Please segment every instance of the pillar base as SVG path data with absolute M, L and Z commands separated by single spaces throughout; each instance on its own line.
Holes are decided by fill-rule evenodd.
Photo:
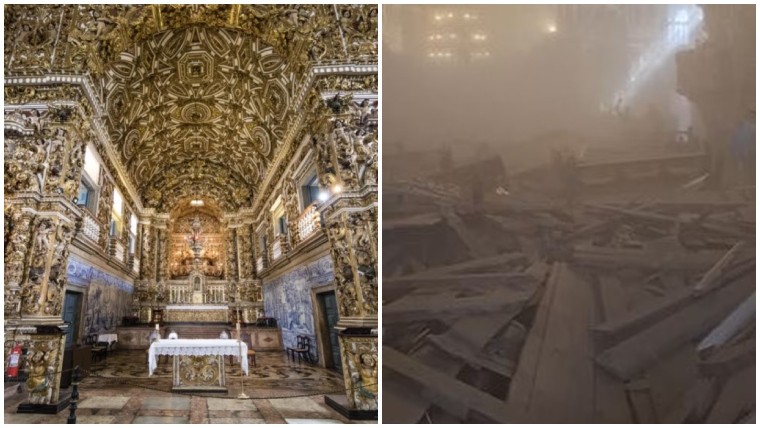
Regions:
M 337 411 L 345 417 L 351 420 L 378 420 L 378 414 L 377 410 L 364 410 L 350 409 L 348 406 L 348 401 L 346 396 L 342 394 L 338 394 L 334 395 L 324 395 L 324 401 L 328 406 Z
M 60 412 L 68 407 L 70 403 L 70 394 L 60 399 L 58 403 L 44 404 L 39 404 L 23 403 L 19 404 L 18 408 L 16 413 L 24 413 L 47 414 L 56 414 Z

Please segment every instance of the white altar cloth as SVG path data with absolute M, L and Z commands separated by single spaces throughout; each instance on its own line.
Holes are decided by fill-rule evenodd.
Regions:
M 118 338 L 117 334 L 113 333 L 109 333 L 107 334 L 99 334 L 97 338 L 98 343 L 99 342 L 108 342 L 106 343 L 118 342 Z
M 248 369 L 247 346 L 245 342 L 239 342 L 234 339 L 163 339 L 152 343 L 149 349 L 149 375 L 152 375 L 157 366 L 157 355 L 188 355 L 192 356 L 213 355 L 219 355 L 223 356 L 230 355 L 240 357 L 241 353 L 244 358 L 240 358 L 242 369 L 248 376 Z

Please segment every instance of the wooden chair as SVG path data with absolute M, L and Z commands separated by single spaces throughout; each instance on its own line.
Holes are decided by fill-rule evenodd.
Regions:
M 94 361 L 97 359 L 97 361 L 101 361 L 102 359 L 107 358 L 108 348 L 108 342 L 97 342 L 98 334 L 90 334 L 85 339 L 85 344 L 91 346 L 91 360 Z
M 241 339 L 247 346 L 247 357 L 249 360 L 249 366 L 252 359 L 253 365 L 256 366 L 256 353 L 252 346 L 250 334 L 246 333 L 242 333 Z M 233 356 L 229 355 L 230 366 L 233 364 Z M 237 340 L 237 331 L 233 335 L 233 339 Z
M 242 342 L 246 343 L 247 347 L 247 357 L 249 360 L 249 365 L 252 358 L 253 362 L 253 365 L 256 366 L 256 353 L 252 345 L 251 337 L 249 333 L 242 333 L 241 338 Z
M 311 348 L 310 337 L 302 335 L 297 335 L 297 344 L 295 348 L 290 347 L 286 350 L 294 362 L 297 354 L 300 362 L 301 359 L 307 360 L 310 363 L 314 363 L 311 354 Z

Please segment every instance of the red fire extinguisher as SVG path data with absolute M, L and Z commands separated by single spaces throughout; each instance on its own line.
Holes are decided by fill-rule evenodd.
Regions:
M 17 344 L 12 348 L 9 358 L 9 362 L 6 374 L 9 377 L 18 377 L 20 359 L 22 354 L 22 347 Z

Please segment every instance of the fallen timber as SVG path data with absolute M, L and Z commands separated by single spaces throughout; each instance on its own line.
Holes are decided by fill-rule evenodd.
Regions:
M 483 422 L 600 423 L 737 421 L 754 419 L 753 407 L 747 412 L 742 396 L 733 407 L 729 399 L 744 391 L 736 375 L 754 367 L 754 288 L 754 223 L 746 194 L 706 192 L 698 185 L 680 189 L 696 177 L 699 156 L 677 156 L 661 163 L 674 166 L 659 168 L 656 173 L 678 178 L 671 193 L 683 192 L 682 197 L 611 195 L 607 197 L 581 196 L 580 201 L 557 201 L 511 189 L 508 195 L 491 192 L 477 209 L 467 206 L 467 195 L 415 218 L 399 216 L 393 224 L 408 229 L 434 222 L 454 224 L 469 257 L 438 265 L 428 258 L 409 274 L 384 276 L 383 285 L 389 299 L 384 306 L 385 341 L 396 354 L 382 364 L 392 380 L 387 387 L 404 398 L 386 398 L 390 422 Z M 617 174 L 609 166 L 587 165 L 628 182 L 650 177 L 643 166 L 638 173 Z M 501 229 L 478 230 L 479 215 L 497 224 Z M 403 344 L 392 338 L 412 324 L 415 330 Z M 538 192 L 542 184 L 525 187 Z M 410 261 L 421 255 L 404 254 Z M 495 342 L 501 343 L 499 351 L 492 350 Z

